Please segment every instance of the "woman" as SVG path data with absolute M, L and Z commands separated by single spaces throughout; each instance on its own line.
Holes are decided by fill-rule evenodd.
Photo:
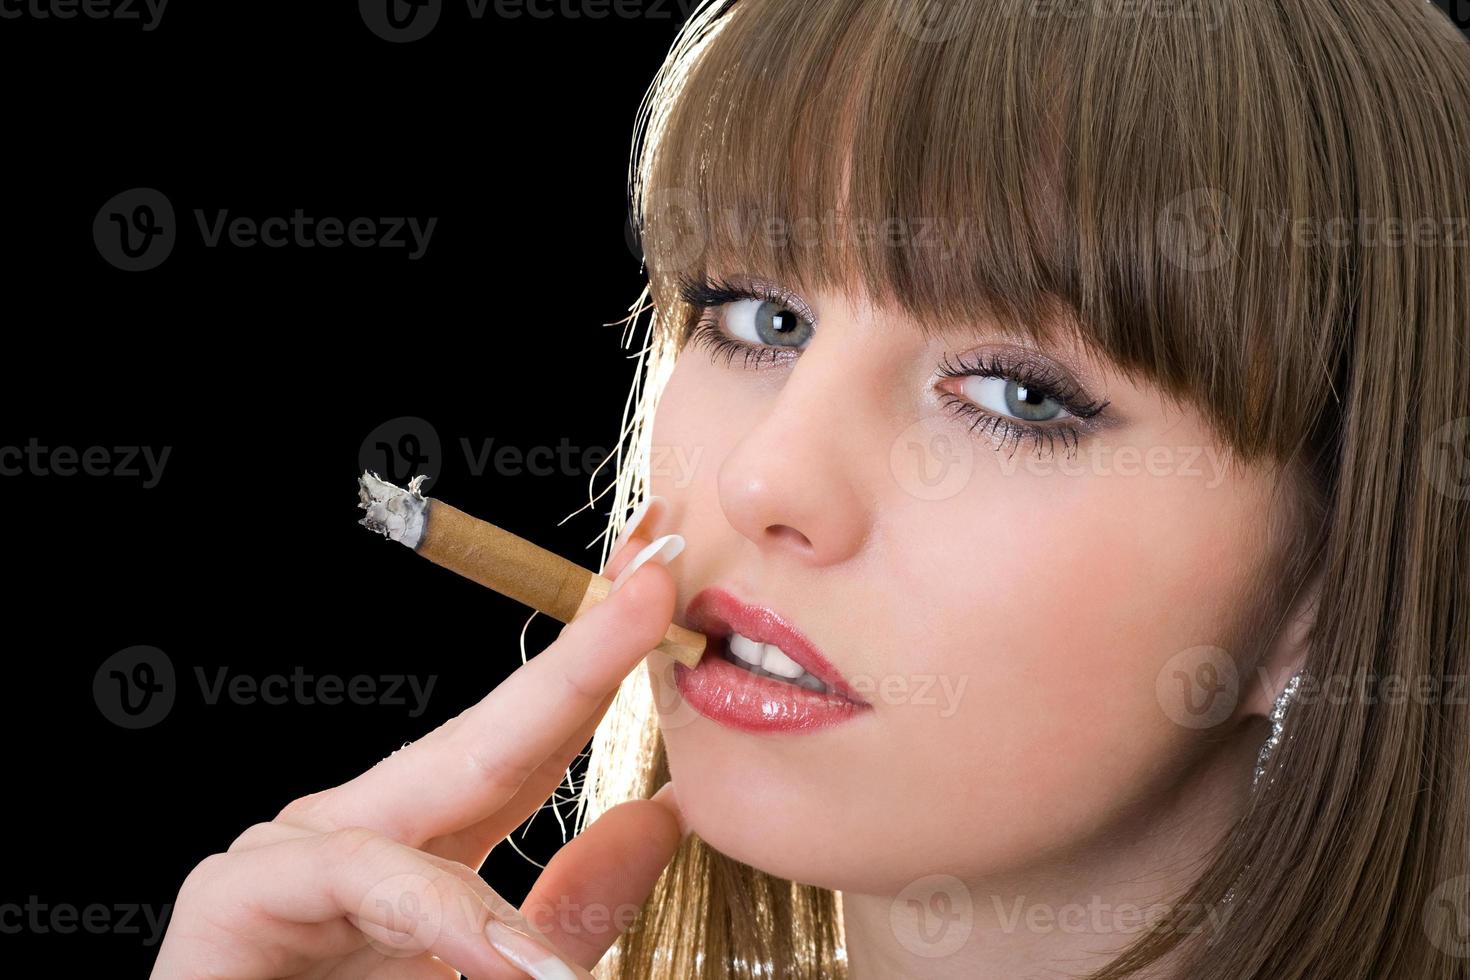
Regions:
M 474 708 L 349 783 L 297 801 L 200 865 L 183 886 L 155 976 L 444 975 L 653 977 L 848 977 L 1463 978 L 1470 976 L 1470 617 L 1470 47 L 1440 12 L 1420 0 L 1266 3 L 1001 0 L 946 5 L 850 0 L 742 0 L 701 6 L 679 35 L 640 115 L 632 182 L 653 311 L 646 378 L 613 514 L 644 497 L 605 569 L 624 585 Z M 547 797 L 595 728 L 581 834 L 556 856 L 519 912 L 490 892 L 472 868 Z M 672 620 L 710 633 L 714 647 L 693 672 L 656 653 L 631 671 Z

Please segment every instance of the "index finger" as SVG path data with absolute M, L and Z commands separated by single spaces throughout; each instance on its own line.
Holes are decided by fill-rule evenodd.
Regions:
M 672 620 L 677 587 L 670 572 L 654 559 L 639 567 L 619 589 L 566 624 L 557 639 L 465 712 L 346 783 L 308 799 L 311 816 L 332 826 L 367 826 L 404 842 L 422 841 L 462 829 L 499 809 L 550 755 L 578 731 L 644 656 L 659 645 Z

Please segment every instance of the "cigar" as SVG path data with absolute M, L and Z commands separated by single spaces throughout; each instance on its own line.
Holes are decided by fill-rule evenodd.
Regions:
M 406 546 L 433 562 L 566 624 L 608 596 L 611 580 L 499 527 L 418 492 L 425 475 L 415 476 L 404 490 L 365 470 L 359 480 L 359 507 L 368 513 L 358 523 Z M 672 624 L 657 649 L 691 668 L 699 662 L 708 644 L 706 635 Z

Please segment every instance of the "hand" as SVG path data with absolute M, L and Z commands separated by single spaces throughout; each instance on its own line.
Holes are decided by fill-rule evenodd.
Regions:
M 151 977 L 247 980 L 286 977 L 444 978 L 463 972 L 478 980 L 525 976 L 584 977 L 628 924 L 615 914 L 566 922 L 533 914 L 546 909 L 622 909 L 642 905 L 685 833 L 671 784 L 652 797 L 616 805 L 553 856 L 523 905 L 533 922 L 494 892 L 477 873 L 492 848 L 544 803 L 590 738 L 625 675 L 658 645 L 671 622 L 676 592 L 673 577 L 657 560 L 647 560 L 607 598 L 564 627 L 555 641 L 469 709 L 342 785 L 293 800 L 272 821 L 252 825 L 223 852 L 208 856 L 186 876 Z M 628 532 L 603 574 L 614 579 L 650 542 Z M 497 922 L 525 934 L 505 933 Z

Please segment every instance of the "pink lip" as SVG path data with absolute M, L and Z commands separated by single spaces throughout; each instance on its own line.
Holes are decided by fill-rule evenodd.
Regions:
M 691 600 L 685 614 L 686 625 L 709 636 L 713 645 L 694 670 L 675 663 L 675 682 L 686 701 L 700 713 L 730 727 L 751 732 L 808 731 L 839 723 L 871 708 L 839 672 L 798 629 L 769 608 L 745 604 L 723 589 L 706 587 Z M 735 666 L 719 654 L 732 630 L 757 641 L 778 645 L 791 659 L 832 688 L 832 693 L 818 692 L 754 674 Z

